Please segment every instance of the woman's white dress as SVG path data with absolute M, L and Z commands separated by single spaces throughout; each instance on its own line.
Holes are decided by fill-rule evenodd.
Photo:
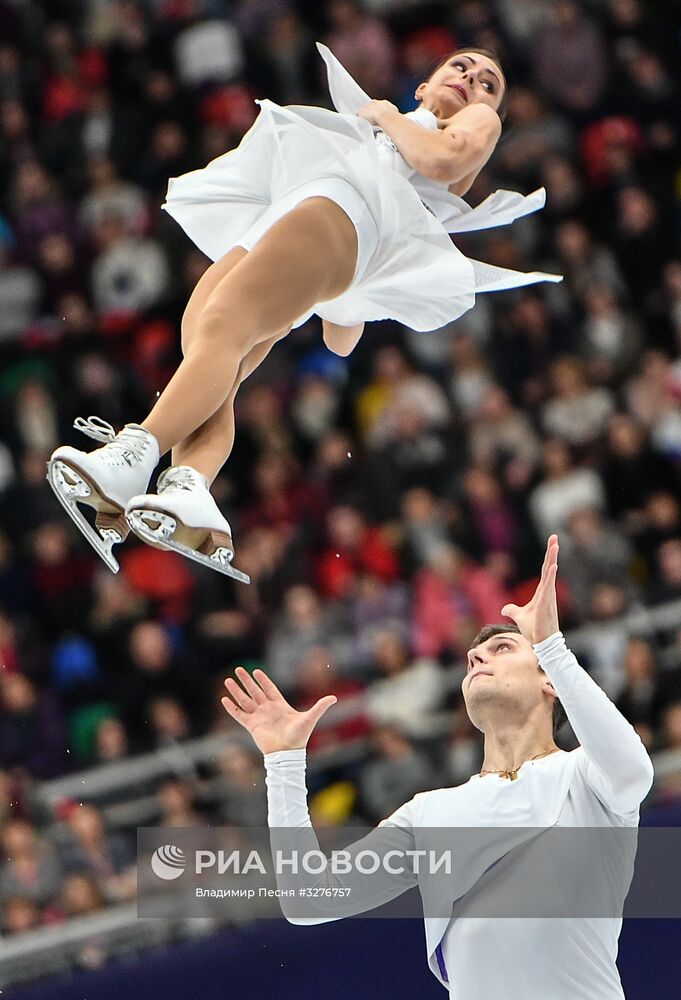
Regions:
M 294 323 L 299 326 L 313 313 L 341 325 L 392 318 L 418 331 L 434 330 L 462 315 L 474 305 L 476 292 L 500 290 L 546 281 L 559 281 L 561 277 L 537 272 L 527 273 L 498 268 L 469 259 L 455 247 L 449 235 L 507 224 L 542 207 L 546 197 L 543 188 L 527 196 L 499 190 L 474 209 L 445 187 L 414 173 L 388 137 L 355 114 L 370 99 L 325 46 L 317 45 L 327 65 L 330 94 L 337 112 L 311 106 L 280 106 L 270 100 L 261 100 L 259 117 L 237 147 L 200 169 L 170 180 L 164 209 L 179 223 L 196 245 L 214 261 L 236 245 L 250 249 L 270 225 L 302 200 L 316 194 L 333 198 L 350 217 L 358 230 L 358 265 L 350 288 L 336 298 L 317 305 Z M 425 108 L 409 115 L 425 128 L 437 128 L 437 118 Z

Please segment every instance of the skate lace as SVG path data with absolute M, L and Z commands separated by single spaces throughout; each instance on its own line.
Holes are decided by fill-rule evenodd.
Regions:
M 124 427 L 117 435 L 111 424 L 96 416 L 91 416 L 86 419 L 81 417 L 76 418 L 73 427 L 91 438 L 108 446 L 112 457 L 119 457 L 126 453 L 131 453 L 136 460 L 142 460 L 146 446 L 144 438 L 133 430 Z
M 202 476 L 189 466 L 179 466 L 167 469 L 159 478 L 157 486 L 157 490 L 159 494 L 170 488 L 181 489 L 189 491 L 195 490 L 196 488 L 205 486 Z
M 96 416 L 91 416 L 86 419 L 81 417 L 76 418 L 73 425 L 74 429 L 78 430 L 93 439 L 100 442 L 112 442 L 116 435 L 113 427 L 103 419 Z

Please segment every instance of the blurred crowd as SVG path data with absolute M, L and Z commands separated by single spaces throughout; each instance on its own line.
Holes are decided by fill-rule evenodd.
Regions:
M 615 624 L 629 612 L 681 599 L 681 191 L 679 126 L 681 23 L 678 0 L 447 0 L 325 0 L 0 0 L 0 897 L 3 935 L 81 915 L 135 895 L 133 831 L 110 829 L 87 798 L 64 802 L 39 824 L 30 807 L 34 783 L 222 731 L 228 748 L 206 773 L 161 782 L 151 823 L 265 822 L 262 765 L 255 753 L 235 742 L 219 701 L 224 676 L 237 664 L 263 665 L 293 703 L 303 708 L 330 691 L 340 700 L 311 742 L 310 753 L 324 761 L 310 781 L 316 821 L 378 820 L 419 790 L 465 780 L 480 765 L 481 743 L 462 706 L 457 672 L 474 633 L 510 600 L 521 604 L 531 594 L 547 533 L 561 534 L 560 606 L 563 628 L 599 624 L 580 656 L 653 750 L 681 748 L 681 627 L 647 637 Z M 282 342 L 238 393 L 236 447 L 213 490 L 235 530 L 236 563 L 253 578 L 248 588 L 131 540 L 120 548 L 121 574 L 110 575 L 63 515 L 45 481 L 45 458 L 62 442 L 88 447 L 71 428 L 75 417 L 96 414 L 117 426 L 143 418 L 178 363 L 181 310 L 208 262 L 160 209 L 168 179 L 235 147 L 258 113 L 254 98 L 330 106 L 315 39 L 324 40 L 367 92 L 411 110 L 414 87 L 450 49 L 473 44 L 499 53 L 511 84 L 508 118 L 496 153 L 467 198 L 474 204 L 498 187 L 547 190 L 547 209 L 509 228 L 456 239 L 467 255 L 507 267 L 559 271 L 563 284 L 482 297 L 473 311 L 448 328 L 420 335 L 391 322 L 371 324 L 349 360 L 328 353 L 316 318 Z

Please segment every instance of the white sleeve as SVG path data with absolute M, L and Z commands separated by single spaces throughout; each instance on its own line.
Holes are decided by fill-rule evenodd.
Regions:
M 292 901 L 287 895 L 280 898 L 283 914 L 290 923 L 303 925 L 320 923 L 358 914 L 382 905 L 416 885 L 418 880 L 411 870 L 398 875 L 382 871 L 369 877 L 354 870 L 341 874 L 335 873 L 328 867 L 318 875 L 305 874 L 304 879 L 289 873 L 277 875 L 278 888 L 295 892 Z M 268 802 L 268 821 L 273 857 L 279 851 L 288 857 L 294 850 L 299 856 L 310 851 L 319 852 L 320 846 L 309 816 L 305 776 L 306 766 L 306 751 L 302 749 L 273 752 L 264 756 Z M 361 851 L 371 850 L 381 854 L 388 849 L 406 852 L 414 849 L 414 836 L 410 824 L 411 815 L 409 802 L 366 836 L 343 849 L 352 857 Z M 346 895 L 336 896 L 330 901 L 322 896 L 300 900 L 299 889 L 303 887 L 340 890 Z
M 567 647 L 562 632 L 557 632 L 533 647 L 540 664 L 554 687 L 585 756 L 585 776 L 590 786 L 601 801 L 616 814 L 624 815 L 637 811 L 651 787 L 654 773 L 650 758 L 639 736 L 605 693 L 579 664 L 575 656 Z
M 268 826 L 273 827 L 312 827 L 307 805 L 306 772 L 306 749 L 294 749 L 274 752 L 264 755 L 268 806 Z

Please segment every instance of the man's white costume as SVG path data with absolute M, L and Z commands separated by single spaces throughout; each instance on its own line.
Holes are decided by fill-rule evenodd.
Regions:
M 534 646 L 540 664 L 554 686 L 581 747 L 571 752 L 563 751 L 523 764 L 513 782 L 495 774 L 475 775 L 461 786 L 420 793 L 380 824 L 379 830 L 394 831 L 397 843 L 402 829 L 417 844 L 419 828 L 487 828 L 490 835 L 466 840 L 466 856 L 456 859 L 458 869 L 448 884 L 449 898 L 437 898 L 434 884 L 411 876 L 378 898 L 354 898 L 339 916 L 364 912 L 418 883 L 423 899 L 427 953 L 431 970 L 458 1000 L 622 1000 L 623 993 L 615 962 L 621 917 L 530 918 L 465 918 L 466 894 L 485 878 L 493 888 L 495 880 L 503 878 L 504 859 L 515 846 L 537 844 L 546 828 L 637 828 L 640 804 L 652 785 L 653 769 L 648 755 L 637 733 L 569 651 L 560 632 Z M 318 847 L 306 805 L 305 750 L 290 750 L 265 755 L 270 828 L 308 828 L 309 847 Z M 604 874 L 617 900 L 622 904 L 631 880 L 631 858 L 625 857 Z M 293 922 L 318 922 L 313 918 Z

